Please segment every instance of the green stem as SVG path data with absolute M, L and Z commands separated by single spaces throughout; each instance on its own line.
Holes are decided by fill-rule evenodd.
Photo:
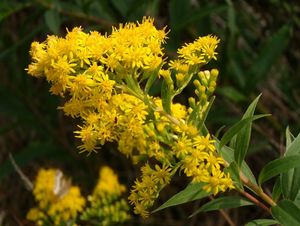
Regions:
M 240 178 L 243 183 L 253 191 L 263 200 L 271 206 L 275 206 L 277 205 L 275 201 L 269 196 L 265 193 L 264 192 L 262 188 L 254 184 L 246 177 L 245 177 L 243 173 L 241 171 L 240 176 Z

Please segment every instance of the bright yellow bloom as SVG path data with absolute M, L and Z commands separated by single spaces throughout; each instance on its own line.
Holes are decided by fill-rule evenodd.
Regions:
M 34 188 L 33 193 L 37 202 L 38 202 L 38 207 L 32 209 L 28 212 L 27 217 L 30 220 L 35 221 L 39 225 L 43 224 L 40 222 L 48 221 L 51 219 L 50 221 L 54 222 L 54 225 L 61 225 L 62 222 L 73 221 L 77 217 L 78 213 L 82 211 L 85 204 L 85 199 L 81 196 L 80 192 L 79 187 L 71 185 L 70 181 L 64 177 L 61 171 L 56 169 L 41 169 L 38 174 L 34 184 Z
M 215 51 L 219 42 L 219 39 L 214 36 L 204 36 L 206 37 L 201 37 L 192 43 L 187 44 L 178 50 L 179 57 L 183 60 L 183 62 L 189 65 L 202 65 L 206 64 L 212 59 L 216 59 L 216 55 L 217 55 L 216 51 Z
M 119 195 L 126 191 L 126 190 L 125 186 L 120 184 L 118 178 L 118 177 L 110 167 L 105 166 L 101 168 L 99 174 L 99 179 L 97 184 L 94 190 L 94 195 L 105 193 L 108 194 L 114 194 Z
M 215 146 L 213 145 L 215 141 L 211 139 L 210 138 L 210 134 L 208 134 L 204 137 L 205 136 L 198 136 L 193 139 L 193 146 L 199 150 L 202 150 L 213 151 L 211 152 L 215 151 Z
M 155 165 L 155 169 L 152 169 L 149 164 L 145 164 L 142 168 L 142 175 L 141 180 L 136 180 L 130 195 L 128 199 L 130 203 L 134 205 L 134 212 L 141 215 L 144 218 L 148 217 L 149 213 L 149 208 L 153 205 L 155 200 L 158 196 L 161 189 L 170 182 L 171 176 L 171 168 L 165 166 L 161 167 L 159 165 Z

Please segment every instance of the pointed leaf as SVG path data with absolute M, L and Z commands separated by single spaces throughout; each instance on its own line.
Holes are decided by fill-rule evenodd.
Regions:
M 273 187 L 272 194 L 272 198 L 276 203 L 277 199 L 278 201 L 282 193 L 281 185 L 279 176 L 276 180 L 276 181 Z
M 148 94 L 150 89 L 155 81 L 157 77 L 157 74 L 156 73 L 152 73 L 147 79 L 147 80 L 144 90 L 146 94 Z
M 298 156 L 289 156 L 282 158 L 274 160 L 268 163 L 261 171 L 259 175 L 258 181 L 259 185 L 260 185 L 266 181 L 280 174 L 281 173 L 286 172 L 291 169 L 298 167 L 300 167 L 300 155 Z
M 277 225 L 279 222 L 275 220 L 271 219 L 256 219 L 258 220 L 254 220 L 246 224 L 245 226 L 266 226 Z
M 289 127 L 287 127 L 286 130 L 286 149 L 288 149 L 290 145 L 295 138 L 292 134 L 289 129 Z
M 297 196 L 296 196 L 294 201 L 293 201 L 296 206 L 298 206 L 299 209 L 300 207 L 300 191 L 299 189 Z
M 286 153 L 285 151 L 285 156 L 298 155 L 300 154 L 300 134 L 298 134 L 298 135 L 293 141 L 287 148 Z
M 294 200 L 296 197 L 300 188 L 300 169 L 292 169 L 287 172 L 282 174 L 281 177 L 281 184 L 282 190 L 284 197 Z M 300 133 L 295 139 L 290 132 L 287 127 L 286 136 L 287 142 L 285 156 L 291 156 L 295 155 L 299 156 L 300 154 Z
M 253 205 L 255 204 L 243 198 L 239 197 L 229 196 L 225 196 L 227 197 L 222 197 L 214 199 L 209 202 L 205 204 L 199 209 L 191 215 L 189 216 L 191 217 L 201 212 L 206 212 L 215 210 L 231 208 L 235 208 L 243 206 Z
M 165 80 L 163 80 L 161 90 L 161 96 L 163 109 L 169 114 L 171 113 L 171 104 L 172 100 L 170 89 L 167 84 Z
M 237 135 L 235 142 L 235 151 L 234 156 L 238 166 L 240 166 L 246 155 L 248 150 L 251 134 L 252 121 L 251 123 L 247 124 L 242 130 L 241 129 Z M 258 101 L 261 95 L 261 93 L 249 106 L 246 111 L 242 118 L 243 119 L 251 117 L 254 115 L 254 112 Z
M 219 145 L 219 149 L 223 149 L 221 148 L 228 143 L 236 134 L 247 125 L 251 123 L 253 121 L 263 117 L 270 116 L 267 114 L 262 114 L 260 115 L 256 115 L 252 117 L 245 118 L 236 123 L 229 129 L 228 130 L 223 136 L 220 141 Z
M 230 164 L 233 162 L 234 162 L 234 153 L 233 149 L 232 149 L 227 146 L 223 146 L 221 150 L 218 149 L 218 151 L 225 160 Z M 254 184 L 257 185 L 256 179 L 255 178 L 251 170 L 248 165 L 247 165 L 245 161 L 241 164 L 240 170 L 244 175 L 247 178 Z M 219 146 L 218 143 L 219 142 L 215 137 L 216 143 L 217 148 Z
M 300 224 L 300 210 L 292 201 L 288 200 L 282 200 L 277 206 L 273 206 L 271 209 L 272 214 L 274 218 L 280 222 L 283 226 L 299 226 Z
M 209 112 L 212 106 L 215 99 L 215 96 L 212 96 L 207 107 L 206 108 L 205 112 L 203 113 L 202 117 L 198 117 L 199 120 L 197 120 L 198 125 L 197 126 L 197 127 L 200 132 L 207 118 Z
M 212 193 L 208 193 L 201 188 L 204 186 L 204 183 L 191 183 L 183 190 L 176 194 L 167 201 L 162 205 L 153 211 L 153 213 L 169 207 L 186 203 L 192 201 L 197 200 L 208 196 Z

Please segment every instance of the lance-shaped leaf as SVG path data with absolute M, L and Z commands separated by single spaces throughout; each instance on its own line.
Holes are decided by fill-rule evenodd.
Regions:
M 162 105 L 164 110 L 169 114 L 171 113 L 171 107 L 172 97 L 170 87 L 168 86 L 166 81 L 164 80 L 163 79 L 161 90 Z
M 264 226 L 277 225 L 279 222 L 275 220 L 271 219 L 258 219 L 247 223 L 245 226 Z
M 273 187 L 272 194 L 272 198 L 276 203 L 278 199 L 279 200 L 280 197 L 282 193 L 282 191 L 280 181 L 280 177 L 278 177 L 275 182 L 274 186 Z
M 192 201 L 197 200 L 208 196 L 212 193 L 211 192 L 209 193 L 203 190 L 202 187 L 206 184 L 202 183 L 191 183 L 183 190 L 176 194 L 167 201 L 162 205 L 153 211 L 153 213 L 169 207 L 178 205 L 186 203 Z
M 300 167 L 300 155 L 296 155 L 298 156 L 289 156 L 282 158 L 274 160 L 268 163 L 261 171 L 259 175 L 258 181 L 259 185 L 260 185 L 266 181 L 282 173 L 294 168 Z
M 228 130 L 223 136 L 220 141 L 219 145 L 219 149 L 223 149 L 221 148 L 225 145 L 236 135 L 246 126 L 250 124 L 251 124 L 251 122 L 260 118 L 265 117 L 270 115 L 268 114 L 260 114 L 262 115 L 257 115 L 250 117 L 245 118 L 236 123 L 229 129 Z
M 252 121 L 248 123 L 238 132 L 235 142 L 235 151 L 234 156 L 238 166 L 241 166 L 241 164 L 243 161 L 247 153 L 249 145 L 251 134 Z M 249 106 L 246 111 L 242 118 L 243 119 L 249 118 L 253 116 L 258 101 L 261 95 L 259 95 Z
M 147 79 L 147 80 L 144 90 L 146 94 L 148 94 L 150 89 L 155 81 L 157 77 L 157 74 L 156 73 L 152 73 Z
M 300 210 L 292 201 L 288 200 L 282 200 L 277 206 L 273 206 L 271 209 L 272 214 L 274 218 L 280 222 L 283 226 L 299 226 L 300 224 Z
M 290 199 L 294 201 L 300 189 L 300 170 L 299 168 L 297 169 L 292 169 L 287 172 L 282 174 L 281 177 L 281 185 L 282 191 L 285 197 Z M 286 144 L 287 148 L 285 153 L 285 157 L 292 156 L 300 156 L 300 133 L 295 139 L 292 135 L 287 128 L 286 134 L 286 138 L 287 140 Z
M 234 162 L 234 150 L 227 146 L 223 146 L 221 150 L 218 149 L 218 151 L 221 155 L 226 161 L 226 162 L 230 164 L 233 162 Z M 254 184 L 257 185 L 256 179 L 255 178 L 251 170 L 248 165 L 247 165 L 245 161 L 241 164 L 240 170 L 244 175 L 247 178 Z M 219 146 L 218 143 L 220 141 L 216 140 L 216 144 L 217 148 Z
M 215 199 L 211 200 L 211 201 L 205 204 L 199 209 L 191 215 L 189 216 L 191 217 L 201 212 L 206 212 L 215 210 L 231 208 L 235 208 L 243 206 L 254 205 L 253 203 L 243 198 L 239 197 L 229 196 L 225 196 L 227 197 L 222 197 Z

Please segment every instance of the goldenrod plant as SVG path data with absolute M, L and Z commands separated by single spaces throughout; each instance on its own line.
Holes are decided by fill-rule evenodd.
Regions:
M 285 156 L 270 163 L 261 171 L 257 182 L 244 160 L 249 146 L 252 121 L 268 115 L 253 115 L 258 98 L 250 105 L 242 119 L 218 138 L 209 132 L 205 125 L 206 117 L 213 102 L 219 71 L 215 69 L 208 70 L 206 65 L 212 60 L 217 60 L 217 48 L 220 40 L 212 35 L 200 37 L 191 43 L 187 43 L 177 50 L 178 58 L 170 61 L 164 54 L 163 44 L 167 41 L 167 28 L 158 29 L 153 25 L 154 19 L 144 17 L 142 22 L 121 24 L 117 27 L 113 27 L 110 35 L 93 31 L 86 34 L 80 26 L 68 31 L 64 38 L 51 35 L 43 42 L 33 42 L 30 51 L 32 62 L 27 69 L 29 74 L 35 77 L 45 77 L 51 85 L 50 92 L 66 99 L 65 104 L 59 107 L 65 114 L 82 121 L 74 133 L 82 142 L 78 149 L 89 154 L 97 151 L 107 142 L 116 142 L 120 152 L 132 160 L 134 164 L 141 163 L 141 177 L 136 179 L 129 196 L 129 201 L 134 207 L 134 212 L 145 218 L 149 216 L 151 209 L 161 190 L 168 184 L 176 173 L 182 172 L 191 179 L 191 184 L 160 207 L 156 211 L 174 205 L 210 196 L 212 200 L 200 208 L 197 212 L 255 204 L 264 209 L 276 219 L 255 221 L 259 225 L 269 225 L 275 222 L 285 225 L 300 225 L 300 219 L 296 213 L 299 209 L 299 192 L 300 183 L 296 183 L 300 173 L 295 169 L 300 163 L 298 145 L 300 137 L 294 138 L 287 132 L 287 150 Z M 181 93 L 189 84 L 194 86 L 194 95 L 188 98 L 187 105 L 174 102 L 174 98 Z M 274 189 L 275 197 L 265 192 L 261 184 L 278 175 Z M 151 88 L 161 80 L 161 96 L 151 96 Z M 216 197 L 221 192 L 225 192 L 233 189 L 245 197 L 229 196 Z M 279 197 L 285 200 L 279 201 Z

